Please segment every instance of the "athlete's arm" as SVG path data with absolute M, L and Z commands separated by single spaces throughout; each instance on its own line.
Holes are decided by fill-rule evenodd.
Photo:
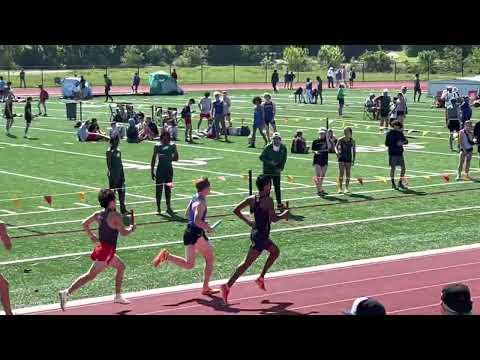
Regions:
M 270 217 L 270 220 L 273 222 L 277 222 L 288 217 L 289 210 L 288 209 L 279 214 L 278 216 L 276 212 L 275 212 L 273 200 L 270 198 L 269 197 L 267 205 Z
M 356 157 L 356 145 L 354 140 L 352 138 L 352 145 L 353 143 L 352 150 L 352 166 L 354 165 Z
M 110 176 L 111 166 L 111 156 L 112 152 L 111 151 L 107 151 L 106 154 L 107 167 L 108 171 L 107 175 Z
M 98 222 L 98 216 L 99 212 L 96 212 L 94 213 L 83 221 L 82 224 L 84 231 L 88 234 L 90 238 L 94 243 L 98 241 L 98 239 L 95 233 L 91 230 L 90 225 L 95 222 Z
M 0 238 L 4 246 L 7 250 L 10 250 L 12 247 L 12 245 L 10 237 L 8 235 L 5 224 L 2 222 L 0 222 Z
M 198 202 L 198 204 L 195 208 L 194 213 L 194 223 L 195 225 L 210 234 L 214 230 L 209 226 L 210 225 L 202 220 L 202 219 L 205 212 L 205 206 L 202 202 Z
M 173 145 L 174 152 L 173 153 L 172 161 L 176 161 L 175 162 L 179 160 L 179 155 L 177 150 L 176 145 Z
M 120 234 L 122 236 L 127 236 L 133 232 L 136 228 L 135 224 L 130 225 L 127 227 L 124 226 L 121 215 L 120 214 L 115 212 L 116 213 L 111 213 L 110 216 L 113 216 L 113 228 L 117 230 Z
M 338 140 L 336 145 L 335 148 L 336 155 L 339 156 L 341 151 L 341 144 L 340 140 Z
M 155 180 L 155 175 L 154 170 L 157 154 L 157 148 L 158 147 L 154 146 L 154 149 L 151 162 L 151 174 L 152 180 Z
M 253 196 L 250 196 L 245 199 L 240 203 L 237 205 L 233 211 L 235 215 L 245 222 L 250 227 L 254 228 L 255 224 L 255 222 L 245 216 L 241 211 L 252 203 Z

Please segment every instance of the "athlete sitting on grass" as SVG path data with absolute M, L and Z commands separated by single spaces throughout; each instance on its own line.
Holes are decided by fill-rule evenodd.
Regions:
M 0 273 L 0 300 L 6 315 L 13 315 L 11 308 L 9 293 L 9 284 L 6 278 Z M 11 250 L 12 246 L 11 240 L 7 232 L 6 227 L 4 223 L 0 221 L 0 239 L 7 250 Z
M 226 305 L 228 302 L 228 297 L 230 289 L 241 275 L 251 266 L 264 250 L 268 251 L 269 255 L 262 271 L 260 275 L 255 282 L 260 289 L 266 290 L 264 279 L 266 273 L 276 260 L 280 253 L 279 248 L 274 244 L 270 238 L 270 228 L 272 222 L 277 222 L 282 219 L 287 219 L 289 211 L 288 209 L 277 215 L 274 209 L 274 203 L 270 196 L 271 184 L 270 176 L 260 175 L 256 181 L 259 194 L 248 197 L 238 204 L 234 210 L 234 214 L 251 227 L 251 245 L 244 261 L 238 267 L 227 283 L 221 286 L 222 296 Z M 247 207 L 253 208 L 254 221 L 245 216 L 241 211 Z
M 197 192 L 192 198 L 187 208 L 186 213 L 188 220 L 188 224 L 183 237 L 185 247 L 186 258 L 184 258 L 170 254 L 167 249 L 162 249 L 154 259 L 153 264 L 157 268 L 162 262 L 169 262 L 175 265 L 188 270 L 192 269 L 195 264 L 196 252 L 200 253 L 205 258 L 204 278 L 202 295 L 210 295 L 218 292 L 218 290 L 214 290 L 210 288 L 209 283 L 213 271 L 214 261 L 214 250 L 208 241 L 207 233 L 213 233 L 213 228 L 206 222 L 207 214 L 207 206 L 206 199 L 210 192 L 210 184 L 207 178 L 203 178 L 196 181 L 196 185 Z
M 122 217 L 116 210 L 116 200 L 114 192 L 109 189 L 103 189 L 99 191 L 98 200 L 103 209 L 94 213 L 82 222 L 83 228 L 95 245 L 95 247 L 90 257 L 93 263 L 88 272 L 82 275 L 70 285 L 70 287 L 59 292 L 61 310 L 65 311 L 67 301 L 69 296 L 87 283 L 93 280 L 108 267 L 110 266 L 116 269 L 115 286 L 115 294 L 114 302 L 121 304 L 129 304 L 129 301 L 122 297 L 121 291 L 125 266 L 121 259 L 116 254 L 116 250 L 118 235 L 127 236 L 131 234 L 136 228 L 133 223 L 127 227 L 124 226 Z M 92 232 L 90 226 L 95 222 L 99 223 L 98 236 Z

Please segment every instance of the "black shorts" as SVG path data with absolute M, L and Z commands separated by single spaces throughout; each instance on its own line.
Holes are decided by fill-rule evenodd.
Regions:
M 343 163 L 350 163 L 350 164 L 352 163 L 352 159 L 350 158 L 345 157 L 342 157 L 338 158 L 338 160 L 339 164 L 340 162 Z
M 159 183 L 168 183 L 173 181 L 173 169 L 168 169 L 160 172 L 157 172 L 155 176 L 156 178 L 156 182 Z
M 270 249 L 270 248 L 273 244 L 273 243 L 270 239 L 268 233 L 260 232 L 257 230 L 252 230 L 250 238 L 251 238 L 251 248 L 257 251 L 262 252 L 262 251 Z
M 416 93 L 420 93 L 421 95 L 421 91 L 422 92 L 420 88 L 415 88 L 414 91 Z
M 389 166 L 392 167 L 405 167 L 405 164 L 403 155 L 390 155 L 389 158 Z
M 338 102 L 340 106 L 343 106 L 345 102 L 344 99 L 338 99 Z
M 447 124 L 447 126 L 449 130 L 451 133 L 455 131 L 458 132 L 459 132 L 461 127 L 460 125 L 460 121 L 458 120 L 449 120 Z
M 400 116 L 404 116 L 405 114 L 405 112 L 403 111 L 397 111 L 397 117 Z
M 266 120 L 268 119 L 266 117 L 265 119 L 265 123 L 268 125 L 273 124 L 271 125 L 275 125 L 275 121 L 274 118 Z
M 184 233 L 183 240 L 185 246 L 189 245 L 193 245 L 196 244 L 197 240 L 201 237 L 208 241 L 208 239 L 205 233 L 205 231 L 198 227 L 193 225 L 188 225 Z

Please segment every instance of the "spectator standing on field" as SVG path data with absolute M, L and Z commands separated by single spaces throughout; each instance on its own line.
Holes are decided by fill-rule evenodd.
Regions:
M 19 88 L 20 87 L 26 88 L 25 73 L 24 69 L 21 69 L 20 73 L 19 74 L 20 80 L 20 84 Z
M 320 99 L 320 103 L 323 104 L 323 99 L 322 95 L 323 89 L 323 83 L 322 79 L 318 76 L 316 77 L 317 83 L 317 91 L 316 95 L 314 99 L 314 103 L 316 104 L 318 100 L 318 96 Z
M 354 81 L 356 78 L 356 73 L 354 69 L 355 68 L 351 68 L 349 72 L 349 80 L 350 88 L 353 88 L 354 82 Z
M 4 100 L 5 90 L 6 82 L 4 80 L 3 76 L 0 76 L 0 102 L 3 102 Z
M 339 87 L 341 82 L 342 82 L 342 69 L 337 69 L 337 71 L 335 73 L 336 86 L 337 88 Z
M 174 68 L 171 74 L 171 76 L 174 80 L 177 84 L 177 82 L 178 76 L 175 68 Z
M 49 96 L 48 92 L 44 89 L 42 85 L 39 85 L 40 92 L 39 96 L 38 109 L 38 115 L 46 117 L 47 115 L 46 102 L 49 98 Z
M 290 82 L 290 86 L 289 88 L 290 90 L 293 89 L 293 83 L 296 76 L 295 75 L 292 70 L 291 72 L 290 70 L 290 76 L 289 80 Z
M 392 129 L 387 133 L 386 137 L 385 144 L 388 148 L 389 160 L 390 172 L 390 176 L 393 189 L 397 190 L 399 188 L 405 189 L 403 182 L 405 176 L 406 170 L 404 158 L 403 154 L 404 152 L 404 145 L 408 144 L 408 140 L 406 138 L 403 133 L 403 124 L 397 120 L 392 122 Z M 397 166 L 401 168 L 400 178 L 398 182 L 398 188 L 395 183 L 395 169 Z
M 420 102 L 420 98 L 422 93 L 421 90 L 421 86 L 418 72 L 416 75 L 415 73 L 414 88 L 414 102 Z M 416 99 L 417 95 L 418 93 L 418 99 Z
M 289 83 L 289 75 L 288 70 L 287 70 L 284 75 L 284 88 L 287 88 Z
M 341 118 L 343 115 L 343 110 L 345 103 L 345 86 L 342 82 L 342 84 L 340 84 L 338 89 L 337 91 L 338 109 L 338 114 Z
M 138 94 L 138 88 L 140 84 L 140 78 L 138 72 L 135 72 L 132 82 L 132 91 L 134 94 Z
M 112 88 L 112 83 L 111 79 L 106 75 L 108 74 L 104 74 L 105 88 L 105 94 L 106 98 L 105 102 L 108 102 L 108 99 L 110 99 L 112 103 L 113 102 L 113 98 L 110 94 L 111 86 Z
M 277 86 L 278 81 L 279 83 L 279 75 L 277 70 L 274 70 L 271 77 L 271 81 L 274 93 L 278 93 Z
M 328 88 L 334 88 L 334 80 L 335 72 L 333 67 L 331 66 L 330 66 L 327 71 L 327 74 Z

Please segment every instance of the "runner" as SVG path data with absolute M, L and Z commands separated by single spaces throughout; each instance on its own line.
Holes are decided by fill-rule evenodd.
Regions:
M 214 119 L 215 135 L 215 141 L 220 139 L 221 129 L 223 132 L 225 137 L 225 142 L 228 142 L 228 133 L 226 127 L 225 121 L 224 106 L 223 100 L 220 98 L 222 93 L 218 92 L 214 93 L 215 100 L 212 105 L 212 118 Z
M 132 82 L 132 86 L 131 86 L 133 95 L 134 94 L 138 94 L 138 88 L 140 84 L 140 78 L 138 72 L 135 72 Z
M 464 170 L 467 179 L 470 180 L 472 179 L 469 173 L 470 167 L 470 163 L 472 158 L 474 141 L 473 140 L 473 125 L 471 121 L 466 121 L 464 129 L 460 130 L 459 135 L 459 143 L 461 151 L 460 150 L 458 170 L 456 181 L 462 180 L 462 170 Z
M 191 115 L 192 111 L 191 107 L 194 103 L 195 105 L 195 101 L 192 97 L 183 109 L 182 108 L 181 116 L 184 121 L 185 125 L 185 142 L 193 142 L 192 131 L 192 126 Z
M 352 128 L 347 126 L 344 130 L 344 136 L 338 140 L 335 149 L 337 154 L 338 160 L 339 169 L 338 188 L 338 193 L 343 193 L 343 182 L 344 174 L 346 174 L 345 185 L 345 194 L 349 194 L 350 192 L 349 186 L 350 182 L 351 172 L 351 167 L 354 166 L 356 154 L 356 148 L 354 139 L 352 137 Z
M 419 76 L 418 72 L 416 75 L 415 73 L 414 88 L 414 102 L 420 102 L 420 98 L 422 93 L 421 88 Z M 418 93 L 418 99 L 416 99 L 417 95 Z
M 279 256 L 280 251 L 276 244 L 270 239 L 270 233 L 271 223 L 288 218 L 288 209 L 277 215 L 274 209 L 274 203 L 270 196 L 271 184 L 271 179 L 269 176 L 261 175 L 256 179 L 256 185 L 260 194 L 248 197 L 238 204 L 234 210 L 235 215 L 245 222 L 251 229 L 251 245 L 244 261 L 238 267 L 227 283 L 221 286 L 222 297 L 226 305 L 228 302 L 228 297 L 230 289 L 241 275 L 251 266 L 265 249 L 269 254 L 260 276 L 254 281 L 260 289 L 266 291 L 264 276 Z M 253 208 L 254 220 L 249 219 L 241 211 L 247 207 Z
M 283 209 L 284 207 L 281 200 L 281 173 L 283 170 L 287 160 L 287 148 L 282 142 L 280 134 L 276 132 L 273 135 L 271 143 L 264 148 L 259 158 L 263 164 L 263 175 L 269 176 L 273 182 L 277 203 L 277 209 Z
M 127 227 L 123 226 L 123 221 L 121 215 L 115 210 L 116 206 L 116 201 L 114 192 L 109 189 L 102 189 L 99 193 L 98 198 L 100 206 L 104 209 L 94 213 L 82 222 L 85 231 L 96 246 L 91 255 L 93 263 L 89 270 L 72 283 L 69 288 L 59 292 L 61 310 L 65 311 L 68 297 L 87 283 L 93 280 L 109 266 L 116 269 L 114 303 L 124 304 L 125 305 L 131 303 L 122 297 L 121 291 L 125 266 L 121 259 L 116 254 L 118 235 L 127 236 L 131 234 L 136 228 L 132 217 L 132 224 Z M 98 236 L 92 232 L 90 225 L 95 222 L 99 223 Z
M 198 106 L 200 110 L 200 118 L 197 127 L 197 132 L 200 132 L 200 128 L 202 121 L 204 118 L 208 121 L 211 119 L 212 103 L 211 99 L 209 98 L 210 94 L 209 92 L 205 92 L 203 97 L 199 102 Z
M 183 237 L 183 241 L 185 246 L 185 258 L 180 257 L 170 254 L 167 249 L 162 249 L 154 259 L 153 264 L 157 268 L 162 262 L 169 262 L 184 269 L 190 270 L 194 267 L 195 263 L 196 252 L 200 253 L 205 259 L 204 276 L 202 292 L 203 295 L 209 295 L 220 292 L 210 288 L 209 283 L 212 275 L 214 264 L 214 250 L 208 240 L 206 233 L 211 234 L 213 230 L 206 220 L 207 218 L 207 206 L 206 199 L 210 192 L 210 184 L 207 178 L 203 178 L 196 181 L 195 185 L 197 192 L 192 198 L 187 208 L 186 213 L 188 220 L 188 224 Z
M 108 99 L 110 99 L 112 103 L 113 102 L 113 98 L 110 94 L 110 92 L 112 85 L 112 80 L 109 78 L 108 78 L 107 74 L 104 74 L 105 88 L 105 94 L 106 98 L 105 102 L 108 102 Z
M 24 138 L 28 138 L 27 134 L 32 121 L 34 116 L 33 116 L 31 107 L 32 97 L 27 97 L 24 109 L 24 118 L 26 123 L 25 130 Z
M 13 124 L 14 117 L 13 110 L 13 94 L 9 92 L 8 92 L 6 96 L 6 98 L 4 108 L 4 116 L 6 120 L 6 128 L 5 132 L 7 136 L 11 136 L 10 130 Z
M 171 143 L 171 138 L 170 133 L 166 131 L 162 131 L 159 143 L 155 144 L 151 164 L 151 172 L 152 180 L 154 180 L 156 185 L 156 195 L 157 213 L 161 215 L 161 202 L 163 187 L 165 190 L 165 199 L 167 207 L 167 213 L 172 216 L 175 214 L 171 207 L 171 190 L 173 179 L 173 170 L 172 161 L 178 161 L 179 157 L 177 150 L 176 145 Z M 154 171 L 155 165 L 157 163 L 156 171 Z
M 269 93 L 265 93 L 264 96 L 264 101 L 262 104 L 264 111 L 266 130 L 266 135 L 269 143 L 270 141 L 270 127 L 272 127 L 273 132 L 276 132 L 276 125 L 275 121 L 276 109 L 276 104 L 272 101 L 271 96 Z
M 388 89 L 384 89 L 383 94 L 379 96 L 374 99 L 374 103 L 380 103 L 380 111 L 379 113 L 380 117 L 379 130 L 382 131 L 388 129 L 388 121 L 390 110 L 391 99 L 389 95 L 388 94 Z
M 47 117 L 46 101 L 49 99 L 49 95 L 47 91 L 44 89 L 42 85 L 39 85 L 40 92 L 39 96 L 38 109 L 38 115 L 43 115 L 41 116 Z
M 249 147 L 251 148 L 255 148 L 256 134 L 257 130 L 259 131 L 263 138 L 265 142 L 266 147 L 268 143 L 268 139 L 264 132 L 265 126 L 265 112 L 263 107 L 261 98 L 259 96 L 255 96 L 252 101 L 255 106 L 254 111 L 252 131 L 250 138 L 250 142 Z
M 13 315 L 10 302 L 9 289 L 9 284 L 6 278 L 0 272 L 0 300 L 6 315 Z M 12 247 L 12 244 L 5 225 L 1 220 L 0 222 L 0 238 L 6 250 L 10 251 Z
M 315 170 L 315 181 L 317 189 L 317 196 L 323 196 L 327 193 L 323 190 L 322 185 L 327 172 L 328 164 L 328 159 L 329 149 L 334 146 L 331 139 L 330 135 L 327 134 L 327 130 L 322 128 L 318 133 L 318 138 L 312 142 L 312 150 L 314 153 L 313 161 L 313 165 Z
M 106 151 L 107 173 L 109 184 L 109 189 L 117 192 L 120 204 L 120 210 L 122 214 L 126 214 L 127 212 L 125 204 L 125 179 L 124 172 L 121 155 L 121 152 L 118 148 L 120 138 L 118 134 L 110 138 L 110 148 Z
M 403 145 L 408 144 L 408 140 L 405 137 L 402 131 L 403 127 L 402 123 L 397 120 L 392 122 L 392 129 L 387 133 L 386 137 L 385 144 L 388 148 L 389 159 L 390 173 L 392 188 L 397 190 L 397 188 L 405 189 L 403 182 L 405 175 L 406 170 L 405 163 L 403 155 L 404 150 Z M 395 169 L 397 166 L 401 167 L 401 171 L 400 178 L 398 184 L 398 188 L 395 183 Z

